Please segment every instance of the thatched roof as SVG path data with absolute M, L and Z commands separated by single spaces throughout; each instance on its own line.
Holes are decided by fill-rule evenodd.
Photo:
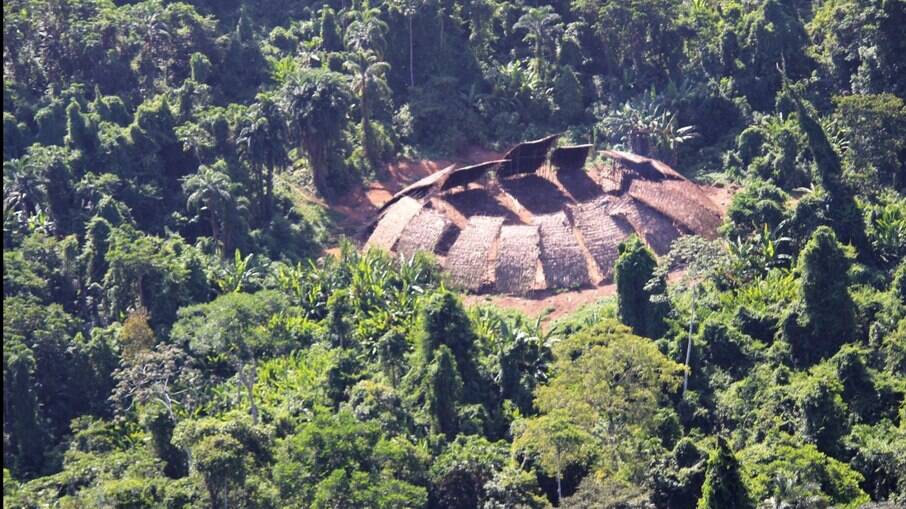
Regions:
M 563 205 L 571 201 L 552 181 L 539 175 L 524 175 L 519 177 L 508 179 L 500 183 L 501 188 L 521 206 L 534 214 L 547 214 L 554 213 L 563 209 Z
M 417 251 L 435 252 L 439 244 L 448 230 L 453 227 L 452 222 L 441 213 L 431 209 L 423 208 L 409 223 L 403 231 L 396 245 L 396 251 L 406 256 L 411 256 Z
M 535 285 L 540 253 L 538 226 L 530 225 L 508 225 L 501 228 L 495 268 L 496 280 L 496 288 L 499 293 L 524 294 L 536 289 Z
M 549 152 L 559 136 L 559 134 L 555 134 L 536 140 L 522 143 L 517 145 L 512 148 L 502 158 L 510 161 L 502 164 L 497 170 L 497 177 L 502 178 L 509 177 L 515 175 L 536 172 L 546 160 Z
M 487 189 L 468 189 L 463 191 L 455 192 L 444 195 L 444 199 L 454 208 L 460 213 L 467 218 L 475 216 L 500 216 L 506 219 L 507 223 L 519 222 L 516 214 L 502 203 L 494 193 Z
M 388 250 L 392 250 L 400 236 L 410 222 L 422 208 L 422 203 L 408 196 L 403 196 L 386 209 L 381 216 L 366 243 L 366 247 L 379 247 Z
M 573 228 L 564 211 L 562 211 L 554 214 L 537 216 L 534 219 L 540 230 L 540 257 L 546 282 L 548 288 L 575 288 L 587 285 L 590 280 L 585 256 L 574 233 Z
M 669 166 L 661 161 L 649 158 L 635 154 L 616 150 L 605 150 L 600 153 L 614 160 L 624 168 L 630 170 L 645 179 L 655 181 L 659 181 L 667 179 L 676 180 L 685 180 L 685 178 Z
M 456 286 L 472 292 L 492 291 L 522 295 L 536 290 L 570 289 L 611 280 L 620 242 L 635 232 L 658 254 L 666 253 L 675 239 L 686 232 L 712 237 L 721 221 L 720 212 L 700 187 L 689 181 L 662 162 L 624 152 L 605 151 L 616 162 L 610 169 L 600 166 L 582 167 L 589 146 L 561 147 L 550 156 L 561 172 L 536 171 L 545 161 L 557 136 L 518 145 L 509 152 L 512 159 L 491 161 L 454 170 L 451 166 L 412 184 L 395 195 L 375 222 L 367 243 L 407 255 L 422 250 L 434 252 Z M 482 178 L 496 167 L 497 179 Z
M 659 256 L 668 252 L 673 241 L 683 233 L 671 219 L 658 211 L 631 197 L 625 196 L 620 199 L 619 203 L 613 206 L 610 211 L 611 216 L 622 216 L 642 238 Z
M 721 221 L 719 210 L 701 190 L 698 186 L 688 181 L 682 180 L 667 180 L 660 182 L 654 182 L 638 179 L 634 179 L 630 184 L 628 190 L 629 195 L 661 213 L 680 225 L 686 230 L 696 232 L 707 237 L 713 237 Z
M 379 212 L 382 212 L 405 196 L 416 198 L 423 198 L 438 190 L 453 171 L 456 165 L 450 165 L 407 186 L 398 192 L 385 203 L 381 207 Z
M 577 231 L 585 247 L 591 255 L 603 280 L 610 280 L 614 264 L 618 256 L 618 245 L 634 231 L 630 223 L 620 216 L 611 216 L 609 212 L 616 200 L 609 196 L 603 196 L 597 199 L 570 208 Z
M 453 170 L 440 187 L 440 191 L 444 191 L 479 181 L 483 177 L 491 170 L 504 163 L 509 161 L 505 159 L 501 159 L 464 167 Z
M 446 259 L 446 267 L 450 274 L 451 280 L 455 285 L 467 290 L 476 291 L 480 289 L 485 282 L 484 278 L 489 260 L 489 255 L 503 223 L 503 217 L 474 216 L 470 219 L 469 224 L 460 234 L 450 249 Z
M 551 153 L 550 157 L 550 161 L 552 165 L 562 171 L 581 170 L 584 166 L 592 146 L 591 144 L 578 145 L 556 147 Z
M 579 202 L 588 201 L 598 197 L 604 193 L 604 190 L 600 184 L 590 176 L 588 172 L 582 169 L 572 171 L 560 171 L 554 176 L 562 188 L 570 194 L 575 201 Z

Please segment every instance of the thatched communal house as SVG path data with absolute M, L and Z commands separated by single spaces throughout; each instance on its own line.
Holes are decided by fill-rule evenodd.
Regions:
M 720 211 L 702 189 L 662 162 L 617 150 L 602 151 L 611 164 L 586 167 L 591 145 L 556 146 L 557 135 L 517 145 L 499 159 L 461 168 L 447 167 L 404 188 L 383 205 L 377 218 L 364 233 L 366 248 L 375 247 L 409 256 L 420 250 L 433 252 L 448 272 L 453 283 L 468 291 L 521 294 L 544 290 L 580 288 L 610 282 L 620 242 L 635 232 L 658 254 L 664 254 L 676 238 L 687 233 L 713 237 L 721 220 Z

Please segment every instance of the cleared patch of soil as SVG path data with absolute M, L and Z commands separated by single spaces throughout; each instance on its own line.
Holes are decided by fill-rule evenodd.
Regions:
M 518 311 L 529 317 L 536 317 L 549 310 L 551 312 L 544 318 L 544 324 L 569 314 L 587 304 L 591 304 L 616 294 L 616 284 L 609 284 L 600 286 L 573 291 L 543 292 L 527 297 L 488 294 L 484 295 L 463 295 L 463 301 L 466 306 L 489 304 L 496 307 Z
M 471 294 L 463 294 L 462 299 L 464 304 L 468 307 L 479 305 L 489 305 L 499 308 L 517 311 L 531 318 L 536 318 L 544 313 L 549 312 L 542 320 L 542 324 L 549 324 L 562 317 L 566 316 L 587 305 L 596 303 L 606 298 L 614 296 L 616 292 L 616 284 L 608 284 L 599 286 L 572 291 L 546 292 L 538 292 L 530 296 L 521 296 L 486 294 L 481 295 Z M 679 281 L 685 271 L 681 269 L 668 274 L 668 284 Z

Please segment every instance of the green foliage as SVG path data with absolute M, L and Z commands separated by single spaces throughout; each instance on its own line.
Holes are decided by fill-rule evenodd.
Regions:
M 906 162 L 903 158 L 904 142 L 906 138 L 906 103 L 900 98 L 891 94 L 857 95 L 833 98 L 836 108 L 835 113 L 842 123 L 847 143 L 844 158 L 850 171 L 844 175 L 861 187 L 877 189 L 888 184 L 902 191 L 905 185 L 902 167 Z
M 414 446 L 403 439 L 387 441 L 381 438 L 378 428 L 372 423 L 361 423 L 345 410 L 333 416 L 320 416 L 286 439 L 278 448 L 274 476 L 283 500 L 290 503 L 312 501 L 319 507 L 336 505 L 353 506 L 366 500 L 378 507 L 419 507 L 425 503 L 426 489 L 417 485 L 425 476 L 422 455 Z
M 10 0 L 4 3 L 4 507 L 532 507 L 690 508 L 701 506 L 858 507 L 867 502 L 905 503 L 903 431 L 906 427 L 906 277 L 903 199 L 906 8 L 902 1 L 824 0 L 819 2 L 664 0 L 532 2 L 335 2 L 325 5 L 275 0 L 216 2 Z M 721 238 L 681 237 L 660 261 L 636 238 L 624 244 L 616 267 L 617 295 L 552 322 L 483 306 L 466 310 L 431 257 L 362 253 L 341 240 L 338 256 L 322 253 L 356 228 L 340 215 L 361 179 L 382 178 L 394 159 L 444 154 L 454 160 L 566 129 L 564 139 L 644 153 L 734 192 Z M 679 395 L 683 359 L 689 351 L 688 384 Z M 748 491 L 752 501 L 723 499 Z
M 696 507 L 700 509 L 730 507 L 743 509 L 755 507 L 745 485 L 742 480 L 738 461 L 722 437 L 718 437 L 717 449 L 713 451 L 708 458 L 706 474 L 701 497 Z
M 570 465 L 582 462 L 592 439 L 591 435 L 572 422 L 565 410 L 557 409 L 548 413 L 518 424 L 518 434 L 513 443 L 514 451 L 537 455 L 539 463 L 545 473 L 555 475 L 557 480 L 557 503 L 561 504 L 562 496 L 561 477 L 564 470 Z
M 724 227 L 729 238 L 744 237 L 759 230 L 765 224 L 771 229 L 776 228 L 786 217 L 786 204 L 788 197 L 784 191 L 770 183 L 760 180 L 753 180 L 733 196 L 727 215 L 729 223 Z
M 630 482 L 638 482 L 643 467 L 652 452 L 651 440 L 657 433 L 659 403 L 680 386 L 682 367 L 659 352 L 652 342 L 631 334 L 627 327 L 609 320 L 605 320 L 557 344 L 554 350 L 556 360 L 552 368 L 553 376 L 548 384 L 537 389 L 535 407 L 544 414 L 557 414 L 546 419 L 566 420 L 569 437 L 580 431 L 594 438 L 597 467 L 607 476 L 618 472 Z M 543 436 L 538 436 L 539 445 L 545 443 Z M 622 376 L 631 372 L 633 376 Z
M 652 301 L 653 292 L 650 288 L 649 283 L 655 275 L 657 262 L 653 254 L 642 242 L 637 236 L 633 236 L 619 245 L 619 256 L 614 267 L 614 279 L 617 285 L 618 313 L 621 322 L 631 327 L 636 334 L 643 335 L 654 338 L 658 337 L 663 329 L 662 320 L 662 314 L 663 310 Z
M 850 468 L 847 464 L 824 455 L 811 445 L 801 445 L 789 436 L 772 437 L 770 442 L 753 446 L 742 450 L 738 455 L 747 486 L 754 500 L 763 500 L 769 497 L 776 488 L 771 488 L 777 481 L 778 477 L 785 476 L 792 479 L 806 490 L 802 498 L 816 496 L 825 503 L 848 507 L 859 507 L 869 499 L 859 486 L 862 479 L 861 475 Z
M 902 501 L 905 495 L 906 481 L 903 474 L 906 458 L 906 435 L 903 430 L 895 427 L 887 420 L 875 425 L 856 425 L 847 439 L 848 445 L 857 451 L 851 463 L 854 469 L 863 475 L 866 480 L 861 485 L 874 500 L 886 499 L 894 501 Z
M 864 207 L 866 214 L 865 222 L 868 239 L 877 257 L 885 263 L 892 265 L 898 260 L 902 260 L 906 254 L 903 247 L 906 243 L 906 197 L 893 193 L 885 193 L 880 196 L 879 204 L 873 205 L 868 205 Z
M 800 254 L 798 268 L 802 276 L 799 292 L 801 314 L 797 317 L 791 314 L 784 329 L 784 334 L 793 347 L 793 353 L 798 361 L 807 364 L 832 354 L 844 343 L 852 340 L 855 333 L 854 305 L 848 289 L 847 278 L 850 261 L 830 227 L 819 227 Z
M 433 506 L 460 508 L 479 507 L 490 498 L 486 486 L 507 463 L 508 455 L 508 444 L 501 442 L 490 442 L 481 436 L 469 435 L 460 435 L 444 449 L 430 468 L 432 487 L 430 494 L 430 501 Z

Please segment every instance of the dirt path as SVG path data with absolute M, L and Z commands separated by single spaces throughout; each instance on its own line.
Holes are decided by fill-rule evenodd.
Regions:
M 529 317 L 536 317 L 545 312 L 550 311 L 545 318 L 544 323 L 548 323 L 568 314 L 588 304 L 592 304 L 612 295 L 616 292 L 616 284 L 610 284 L 571 292 L 545 293 L 530 297 L 522 297 L 507 295 L 463 295 L 464 305 L 470 306 L 482 304 L 490 304 L 496 307 L 518 311 Z

